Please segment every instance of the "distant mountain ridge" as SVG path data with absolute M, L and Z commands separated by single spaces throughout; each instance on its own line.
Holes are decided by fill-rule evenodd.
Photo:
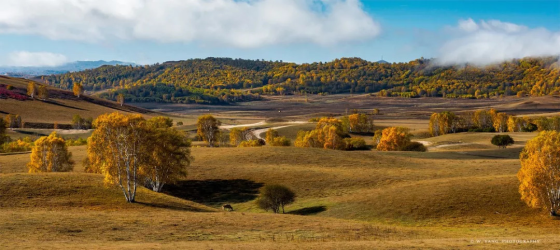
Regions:
M 96 61 L 79 61 L 67 63 L 62 65 L 53 67 L 49 66 L 45 67 L 22 67 L 4 66 L 0 66 L 0 74 L 18 77 L 30 77 L 42 75 L 61 74 L 70 72 L 74 72 L 81 71 L 89 69 L 94 69 L 106 65 L 110 66 L 123 65 L 130 65 L 135 66 L 136 64 L 128 62 L 116 61 L 115 60 L 109 61 L 100 60 Z

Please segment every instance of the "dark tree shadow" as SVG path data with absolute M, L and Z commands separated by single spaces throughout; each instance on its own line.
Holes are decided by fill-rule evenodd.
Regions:
M 59 106 L 68 108 L 72 109 L 81 110 L 85 110 L 85 109 L 69 106 L 55 101 L 53 100 L 43 100 L 44 103 L 47 103 Z
M 313 215 L 326 211 L 326 206 L 312 206 L 314 207 L 309 207 L 296 210 L 288 212 L 288 214 L 303 215 Z
M 137 204 L 154 208 L 170 209 L 171 210 L 182 211 L 201 212 L 209 212 L 209 211 L 198 208 L 188 206 L 179 204 L 168 204 L 156 203 L 138 202 L 139 201 L 135 202 Z
M 31 131 L 15 130 L 14 131 L 21 134 L 36 136 L 48 136 L 47 134 Z
M 180 198 L 200 203 L 211 206 L 221 205 L 227 203 L 242 203 L 256 199 L 258 195 L 258 190 L 264 185 L 261 183 L 257 183 L 253 181 L 241 179 L 236 179 L 234 180 L 191 180 L 181 181 L 173 185 L 166 185 L 163 189 L 163 193 Z

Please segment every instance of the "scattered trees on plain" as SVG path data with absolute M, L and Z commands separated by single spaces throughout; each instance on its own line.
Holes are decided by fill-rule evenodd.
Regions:
M 41 137 L 35 142 L 30 156 L 31 160 L 27 165 L 30 173 L 41 172 L 68 172 L 73 170 L 74 163 L 72 159 L 72 154 L 68 150 L 67 146 L 64 139 L 57 136 L 56 131 L 47 136 Z
M 282 213 L 285 213 L 285 206 L 291 204 L 295 201 L 296 196 L 294 192 L 290 189 L 284 186 L 274 184 L 270 184 L 263 187 L 260 192 L 260 197 L 256 201 L 257 206 L 262 209 L 266 211 L 271 211 L 275 213 L 280 213 L 280 208 L 282 211 Z
M 497 135 L 492 138 L 491 143 L 496 146 L 503 148 L 507 148 L 506 147 L 514 144 L 514 142 L 513 138 L 508 135 Z
M 213 147 L 217 141 L 219 132 L 219 128 L 220 122 L 211 115 L 203 115 L 198 118 L 197 125 L 197 135 L 202 138 L 205 142 L 207 142 L 210 147 Z
M 535 208 L 541 208 L 547 210 L 551 216 L 557 216 L 560 208 L 560 133 L 556 131 L 546 131 L 541 133 L 536 137 L 528 142 L 520 155 L 521 167 L 517 175 L 520 182 L 519 191 L 521 195 L 521 199 L 529 206 Z

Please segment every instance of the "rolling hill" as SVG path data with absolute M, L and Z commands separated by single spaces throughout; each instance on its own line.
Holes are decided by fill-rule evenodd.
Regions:
M 432 60 L 422 58 L 406 63 L 395 63 L 371 62 L 358 58 L 341 58 L 333 61 L 301 64 L 269 61 L 220 58 L 195 59 L 142 66 L 105 66 L 95 69 L 58 75 L 43 76 L 40 80 L 50 85 L 64 89 L 71 89 L 74 83 L 81 83 L 87 91 L 100 92 L 101 97 L 115 100 L 115 92 L 124 94 L 127 101 L 142 102 L 198 103 L 222 104 L 259 99 L 256 95 L 284 95 L 288 94 L 301 95 L 311 94 L 368 93 L 380 92 L 378 95 L 392 97 L 408 97 L 485 98 L 504 95 L 535 96 L 558 95 L 560 87 L 560 67 L 557 56 L 544 58 L 525 58 L 482 67 L 469 65 L 449 66 L 436 65 Z
M 72 92 L 51 87 L 48 87 L 49 99 L 45 101 L 29 98 L 26 94 L 27 86 L 30 80 L 0 76 L 0 89 L 4 95 L 0 94 L 0 116 L 11 114 L 19 114 L 24 122 L 33 123 L 46 123 L 51 124 L 56 122 L 62 124 L 69 124 L 73 116 L 77 114 L 85 118 L 90 117 L 94 118 L 101 114 L 113 112 L 117 111 L 127 113 L 140 113 L 150 115 L 152 112 L 145 109 L 127 105 L 122 106 L 114 102 L 99 98 L 82 95 L 79 99 Z M 8 94 L 23 96 L 26 100 L 19 100 L 9 97 Z

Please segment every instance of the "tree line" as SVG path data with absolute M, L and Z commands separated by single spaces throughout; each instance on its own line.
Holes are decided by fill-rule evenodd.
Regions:
M 396 97 L 409 97 L 484 98 L 515 95 L 520 96 L 558 95 L 560 90 L 560 68 L 557 57 L 542 57 L 511 60 L 483 67 L 467 65 L 451 66 L 435 65 L 431 60 L 422 58 L 404 63 L 383 63 L 371 62 L 358 58 L 344 58 L 331 61 L 300 64 L 259 60 L 250 60 L 218 58 L 194 59 L 183 61 L 141 66 L 105 66 L 95 69 L 58 75 L 42 76 L 41 80 L 49 85 L 71 90 L 77 83 L 86 90 L 95 91 L 107 89 L 116 90 L 101 95 L 112 100 L 119 94 L 123 94 L 128 101 L 138 101 L 188 103 L 224 103 L 259 99 L 259 95 L 365 93 L 379 92 L 379 96 Z
M 503 112 L 498 112 L 494 109 L 488 110 L 481 110 L 456 113 L 446 111 L 439 113 L 433 113 L 430 118 L 429 127 L 430 134 L 434 137 L 451 133 L 466 132 L 523 132 L 544 131 L 553 130 L 560 131 L 560 116 L 546 117 L 521 117 L 509 115 Z

